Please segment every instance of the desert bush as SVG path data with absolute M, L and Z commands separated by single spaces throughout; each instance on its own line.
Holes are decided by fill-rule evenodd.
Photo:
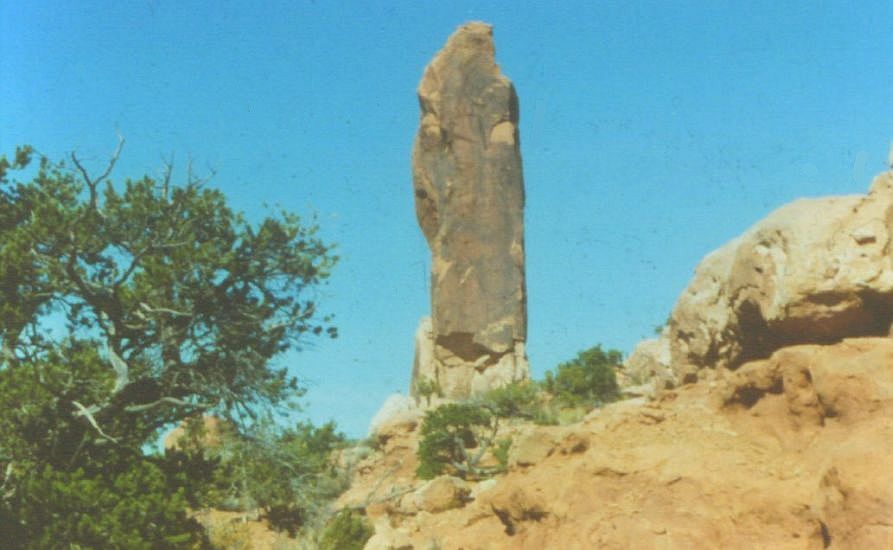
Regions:
M 443 392 L 441 386 L 436 380 L 424 377 L 423 377 L 415 381 L 415 391 L 418 396 L 424 398 L 427 404 L 430 406 L 432 397 L 436 396 L 439 397 L 443 397 Z
M 562 405 L 570 407 L 579 406 L 596 406 L 616 399 L 619 394 L 615 371 L 622 362 L 622 354 L 615 350 L 604 350 L 598 345 L 580 353 L 572 360 L 558 365 L 554 374 L 550 371 L 546 373 L 543 387 L 557 399 Z
M 543 405 L 543 395 L 537 384 L 525 380 L 506 385 L 489 391 L 475 401 L 496 416 L 502 418 L 521 418 L 530 419 L 534 418 Z
M 499 465 L 499 472 L 505 472 L 508 468 L 509 452 L 512 442 L 511 436 L 497 441 L 492 453 Z
M 17 491 L 2 501 L 0 516 L 6 516 L 3 544 L 5 548 L 71 548 L 154 549 L 203 548 L 206 544 L 204 532 L 199 524 L 187 515 L 188 499 L 182 489 L 173 490 L 163 470 L 148 460 L 123 461 L 115 466 L 107 462 L 105 471 L 76 470 L 64 471 L 48 465 L 21 473 L 17 482 Z
M 419 462 L 417 473 L 423 480 L 447 473 L 465 478 L 481 478 L 505 471 L 511 438 L 496 439 L 501 419 L 523 419 L 534 420 L 544 415 L 545 397 L 539 386 L 531 381 L 520 381 L 490 391 L 466 402 L 443 405 L 427 413 L 422 424 L 418 454 Z M 482 464 L 489 456 L 497 462 L 496 466 Z
M 476 478 L 491 473 L 488 469 L 480 466 L 480 461 L 493 443 L 498 427 L 498 418 L 485 408 L 475 403 L 452 403 L 443 405 L 426 413 L 420 431 L 420 441 L 417 455 L 419 460 L 417 475 L 423 479 L 429 479 L 447 473 L 464 478 Z
M 319 544 L 320 550 L 361 550 L 374 533 L 374 529 L 365 517 L 348 509 L 344 509 L 339 512 L 329 521 L 320 538 Z
M 334 452 L 345 444 L 344 436 L 336 431 L 335 425 L 331 422 L 318 427 L 303 421 L 292 428 L 284 429 L 262 423 L 243 433 L 224 431 L 217 446 L 203 450 L 203 454 L 219 464 L 214 477 L 214 499 L 211 504 L 223 508 L 245 512 L 259 509 L 265 519 L 276 529 L 286 531 L 294 537 L 301 527 L 324 512 L 325 505 L 342 491 L 345 483 L 334 464 Z

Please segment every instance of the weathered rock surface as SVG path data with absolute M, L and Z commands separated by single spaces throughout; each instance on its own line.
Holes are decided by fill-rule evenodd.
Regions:
M 470 493 L 469 484 L 458 478 L 450 476 L 440 476 L 429 481 L 411 495 L 410 499 L 416 510 L 432 513 L 438 513 L 463 506 L 468 498 Z
M 513 86 L 496 65 L 491 26 L 481 23 L 461 25 L 426 69 L 418 90 L 421 120 L 413 152 L 413 180 L 417 217 L 432 253 L 432 317 L 430 331 L 420 327 L 423 348 L 431 352 L 418 352 L 412 388 L 421 377 L 437 381 L 447 398 L 466 397 L 529 375 L 524 346 L 526 338 L 526 309 L 523 224 L 524 190 L 518 131 L 518 100 Z
M 697 268 L 694 278 L 677 303 L 670 320 L 670 343 L 673 367 L 678 377 L 690 379 L 698 370 L 707 367 L 735 367 L 749 360 L 768 357 L 773 351 L 787 345 L 806 343 L 831 343 L 846 337 L 888 334 L 893 314 L 893 255 L 890 248 L 893 231 L 893 172 L 885 172 L 875 179 L 867 195 L 798 200 L 777 210 L 739 237 L 706 257 Z
M 370 422 L 369 435 L 376 435 L 386 438 L 390 434 L 396 431 L 407 430 L 412 430 L 420 423 L 423 413 L 414 398 L 400 394 L 389 395 L 379 410 L 373 417 Z
M 513 439 L 508 456 L 508 465 L 512 468 L 530 466 L 539 463 L 553 453 L 558 443 L 558 434 L 554 428 L 544 426 L 526 431 Z
M 624 390 L 645 384 L 661 388 L 673 385 L 673 373 L 671 369 L 671 356 L 669 340 L 664 333 L 660 338 L 647 339 L 640 342 L 623 364 L 623 369 L 618 372 L 618 381 Z
M 165 436 L 164 441 L 164 448 L 167 450 L 183 450 L 189 448 L 213 448 L 219 446 L 224 434 L 232 426 L 227 426 L 226 422 L 214 416 L 206 415 L 202 417 L 202 426 L 198 431 L 191 433 L 187 431 L 187 421 L 182 422 Z
M 380 529 L 374 548 L 463 548 L 467 549 L 564 548 L 893 548 L 893 338 L 849 338 L 832 345 L 799 345 L 780 349 L 764 360 L 747 362 L 724 380 L 697 383 L 666 392 L 653 402 L 638 400 L 615 403 L 587 416 L 582 422 L 564 427 L 518 426 L 513 441 L 522 446 L 537 440 L 547 442 L 533 449 L 506 474 L 486 482 L 472 483 L 461 507 L 450 495 L 460 482 L 447 483 L 448 507 L 432 506 L 430 511 L 397 505 L 367 507 L 367 513 Z M 359 468 L 353 485 L 340 504 L 351 505 L 371 500 L 366 495 L 416 495 L 424 485 L 411 475 L 416 463 L 412 432 L 401 446 L 390 445 Z

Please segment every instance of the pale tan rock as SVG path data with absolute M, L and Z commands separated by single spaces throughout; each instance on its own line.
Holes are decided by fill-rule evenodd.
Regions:
M 541 462 L 554 452 L 561 436 L 560 429 L 544 426 L 525 431 L 514 438 L 509 449 L 508 466 L 512 468 L 530 466 Z
M 477 499 L 479 496 L 492 490 L 498 485 L 498 480 L 494 478 L 489 478 L 480 481 L 472 485 L 470 494 L 470 498 Z
M 414 345 L 415 349 L 411 381 L 410 394 L 418 399 L 422 397 L 418 388 L 418 383 L 438 383 L 438 370 L 434 358 L 434 336 L 431 318 L 427 316 L 421 319 L 415 333 Z
M 624 362 L 622 370 L 618 374 L 618 382 L 622 382 L 622 389 L 626 390 L 630 388 L 647 384 L 654 386 L 666 387 L 674 385 L 674 374 L 671 368 L 671 354 L 668 333 L 658 338 L 647 339 L 639 342 L 630 355 Z
M 429 481 L 415 492 L 413 500 L 417 510 L 432 513 L 438 513 L 464 506 L 469 497 L 470 491 L 469 483 L 452 476 L 440 476 Z
M 698 267 L 694 278 L 677 303 L 670 321 L 670 341 L 673 368 L 678 378 L 691 378 L 692 373 L 706 367 L 735 367 L 749 360 L 768 357 L 775 349 L 794 344 L 834 342 L 846 337 L 888 334 L 893 314 L 893 257 L 889 252 L 893 230 L 893 171 L 877 176 L 867 195 L 800 200 L 778 209 L 738 238 L 706 257 Z
M 412 544 L 407 528 L 394 528 L 390 523 L 387 517 L 383 517 L 374 523 L 374 533 L 364 546 L 364 550 L 412 550 L 416 547 Z
M 369 435 L 387 436 L 396 432 L 406 432 L 413 431 L 421 421 L 423 415 L 423 411 L 414 399 L 408 396 L 400 394 L 392 394 L 386 398 L 379 411 L 375 414 L 370 422 Z
M 491 26 L 481 23 L 469 23 L 460 27 L 427 67 L 418 89 L 421 117 L 413 154 L 413 183 L 418 221 L 432 251 L 432 318 L 430 332 L 420 326 L 412 388 L 420 377 L 436 380 L 447 398 L 461 398 L 528 377 L 529 370 L 523 344 L 526 340 L 526 303 L 523 226 L 524 190 L 518 134 L 518 100 L 513 86 L 496 65 Z

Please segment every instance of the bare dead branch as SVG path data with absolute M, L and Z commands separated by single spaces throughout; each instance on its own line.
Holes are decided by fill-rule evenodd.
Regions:
M 151 314 L 162 313 L 174 316 L 185 317 L 190 317 L 193 315 L 191 313 L 178 311 L 173 309 L 161 307 L 154 307 L 150 306 L 144 302 L 141 302 L 139 305 L 141 309 L 147 313 Z
M 99 410 L 95 405 L 90 407 L 89 409 L 76 401 L 71 402 L 79 409 L 75 416 L 81 416 L 85 417 L 97 432 L 104 438 L 116 444 L 119 442 L 116 439 L 108 435 L 101 429 L 93 415 L 93 413 Z
M 129 368 L 127 364 L 115 350 L 112 345 L 108 345 L 108 354 L 114 370 L 116 377 L 114 386 L 112 390 L 112 396 L 117 395 L 129 382 Z
M 216 171 L 209 168 L 209 176 L 202 178 L 197 177 L 194 172 L 192 159 L 190 158 L 187 164 L 187 185 L 190 187 L 200 188 L 210 181 L 216 175 Z
M 137 405 L 133 405 L 125 407 L 124 410 L 129 413 L 139 413 L 165 404 L 180 407 L 189 407 L 198 410 L 206 410 L 212 408 L 216 405 L 212 403 L 192 403 L 171 397 L 163 397 L 153 402 Z
M 162 184 L 162 196 L 165 202 L 169 202 L 170 196 L 170 182 L 172 177 L 174 158 L 172 153 L 170 161 L 162 161 L 164 168 Z
M 72 160 L 88 187 L 90 195 L 89 205 L 91 210 L 99 212 L 97 204 L 97 188 L 99 184 L 109 176 L 119 158 L 125 142 L 125 139 L 119 133 L 118 138 L 118 144 L 113 154 L 110 159 L 106 170 L 95 180 L 90 177 L 89 174 L 77 157 L 76 152 L 72 152 L 70 156 Z

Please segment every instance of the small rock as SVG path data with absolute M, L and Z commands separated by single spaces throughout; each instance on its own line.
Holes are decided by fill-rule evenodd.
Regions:
M 557 445 L 557 440 L 555 431 L 543 427 L 539 427 L 520 435 L 513 441 L 509 451 L 509 467 L 530 466 L 540 462 L 552 454 Z
M 413 494 L 417 508 L 421 511 L 437 513 L 456 508 L 462 507 L 468 499 L 470 492 L 467 482 L 452 476 L 440 476 L 428 482 Z
M 369 431 L 370 435 L 387 436 L 397 431 L 408 432 L 413 431 L 419 423 L 423 414 L 413 398 L 398 393 L 389 396 L 371 421 Z

